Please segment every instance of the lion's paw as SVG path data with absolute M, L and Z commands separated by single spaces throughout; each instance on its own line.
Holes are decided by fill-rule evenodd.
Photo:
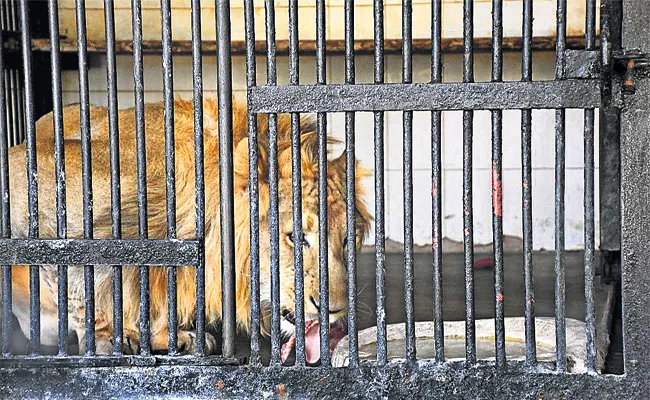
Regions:
M 197 337 L 195 331 L 178 331 L 178 351 L 183 354 L 194 354 L 196 351 Z M 205 334 L 205 354 L 214 354 L 217 349 L 217 342 L 213 335 L 207 332 Z

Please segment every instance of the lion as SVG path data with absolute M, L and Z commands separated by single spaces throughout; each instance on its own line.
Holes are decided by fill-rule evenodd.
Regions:
M 314 118 L 302 115 L 300 122 L 302 169 L 302 209 L 306 336 L 307 362 L 316 362 L 319 358 L 318 313 L 319 309 L 318 234 L 317 134 Z M 236 263 L 236 319 L 239 332 L 250 332 L 250 239 L 248 139 L 246 103 L 233 99 L 234 214 Z M 205 98 L 203 106 L 204 117 L 205 191 L 206 322 L 214 325 L 220 320 L 222 304 L 220 260 L 219 173 L 219 148 L 216 99 Z M 328 251 L 330 324 L 339 327 L 347 314 L 346 221 L 346 152 L 339 157 L 328 161 Z M 292 201 L 291 127 L 289 114 L 279 114 L 278 118 L 279 202 L 281 310 L 281 329 L 285 337 L 293 338 L 295 328 Z M 174 103 L 177 235 L 182 239 L 193 239 L 195 235 L 195 178 L 193 102 L 177 99 Z M 148 224 L 149 239 L 166 238 L 166 202 L 164 140 L 164 107 L 161 102 L 145 105 Z M 111 238 L 111 211 L 109 147 L 109 111 L 106 107 L 90 106 L 94 238 Z M 68 238 L 83 238 L 80 108 L 77 103 L 63 108 Z M 138 219 L 135 108 L 118 111 L 121 190 L 122 238 L 138 238 Z M 40 238 L 55 238 L 57 232 L 53 117 L 50 112 L 36 122 Z M 270 305 L 269 160 L 267 116 L 258 115 L 258 140 L 259 204 L 262 331 L 268 336 Z M 183 353 L 194 352 L 196 344 L 194 328 L 196 307 L 195 267 L 183 266 L 177 271 L 178 351 Z M 25 143 L 9 149 L 11 217 L 11 237 L 28 237 L 27 178 L 25 164 Z M 167 268 L 158 266 L 150 267 L 150 307 L 151 351 L 163 354 L 168 351 Z M 95 266 L 96 353 L 112 354 L 112 290 L 110 266 Z M 131 355 L 139 353 L 139 267 L 123 265 L 123 284 L 124 352 Z M 41 343 L 45 346 L 57 346 L 57 281 L 56 266 L 42 266 L 40 277 L 41 323 Z M 76 333 L 80 353 L 85 352 L 83 267 L 69 266 L 69 334 Z M 16 265 L 12 267 L 13 311 L 24 334 L 29 336 L 29 267 Z M 366 207 L 362 180 L 370 174 L 358 161 L 356 167 L 356 248 L 360 248 L 369 231 L 371 217 Z M 215 352 L 216 340 L 206 333 L 206 352 Z

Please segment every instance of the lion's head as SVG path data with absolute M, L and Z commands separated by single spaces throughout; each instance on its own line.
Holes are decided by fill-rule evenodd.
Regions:
M 313 363 L 320 359 L 318 318 L 319 306 L 319 240 L 318 195 L 318 148 L 315 119 L 303 116 L 300 124 L 301 134 L 302 188 L 302 237 L 304 276 L 304 304 L 306 327 L 306 349 L 307 361 Z M 330 332 L 333 345 L 341 337 L 340 324 L 347 315 L 347 268 L 346 255 L 347 251 L 346 192 L 346 158 L 345 153 L 327 163 L 327 175 L 328 251 Z M 295 329 L 294 264 L 294 245 L 292 206 L 292 154 L 290 132 L 290 119 L 288 115 L 278 115 L 278 159 L 280 282 L 281 329 L 289 339 L 289 347 L 293 344 Z M 269 177 L 267 118 L 260 116 L 258 122 L 259 163 L 260 259 L 260 285 L 262 309 L 262 330 L 268 334 L 270 324 L 271 284 L 270 278 Z M 356 245 L 358 250 L 369 232 L 371 217 L 363 200 L 365 192 L 361 180 L 369 176 L 369 172 L 356 162 Z M 236 183 L 244 194 L 248 194 L 248 139 L 243 139 L 236 145 L 235 156 Z M 286 344 L 282 354 L 287 352 Z

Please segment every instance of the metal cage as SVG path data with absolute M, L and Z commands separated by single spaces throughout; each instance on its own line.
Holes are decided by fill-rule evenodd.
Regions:
M 61 57 L 57 0 L 48 0 L 52 113 L 55 133 L 57 238 L 39 238 L 39 221 L 36 131 L 35 69 L 30 11 L 39 1 L 2 1 L 3 50 L 0 55 L 5 88 L 0 94 L 0 147 L 2 306 L 2 356 L 0 360 L 0 396 L 8 398 L 128 397 L 185 396 L 228 398 L 274 396 L 295 398 L 378 397 L 523 398 L 634 398 L 649 392 L 650 352 L 646 333 L 650 324 L 649 275 L 645 268 L 650 252 L 645 242 L 650 235 L 649 169 L 650 80 L 644 67 L 650 47 L 650 9 L 644 0 L 602 0 L 599 37 L 596 33 L 596 0 L 586 0 L 585 36 L 579 49 L 567 47 L 567 0 L 557 0 L 556 79 L 549 81 L 532 80 L 533 0 L 523 0 L 521 81 L 503 81 L 503 0 L 492 0 L 491 81 L 474 82 L 473 0 L 463 0 L 463 82 L 451 83 L 442 81 L 442 0 L 431 1 L 431 82 L 413 83 L 412 1 L 402 1 L 402 83 L 384 83 L 384 1 L 374 1 L 374 84 L 355 83 L 354 0 L 345 0 L 345 84 L 326 83 L 326 1 L 316 0 L 316 85 L 299 83 L 298 0 L 289 0 L 289 85 L 277 85 L 274 0 L 265 0 L 266 39 L 256 43 L 254 0 L 244 0 L 249 154 L 251 310 L 250 358 L 241 357 L 235 345 L 235 239 L 233 185 L 233 140 L 230 1 L 216 0 L 219 130 L 219 162 L 223 306 L 222 355 L 205 354 L 206 307 L 205 249 L 206 217 L 203 134 L 203 96 L 200 0 L 191 0 L 196 225 L 195 240 L 177 239 L 172 61 L 171 0 L 161 0 L 167 238 L 148 239 L 144 104 L 144 75 L 141 0 L 132 0 L 134 81 L 137 148 L 139 239 L 121 238 L 120 169 L 114 2 L 105 0 L 106 48 L 110 144 L 111 208 L 111 239 L 93 239 L 90 105 L 88 83 L 88 50 L 84 0 L 76 0 L 77 51 L 79 76 L 83 186 L 83 238 L 67 238 Z M 306 366 L 302 244 L 294 246 L 296 366 L 281 366 L 278 152 L 278 113 L 291 113 L 293 242 L 301 243 L 300 113 L 317 113 L 320 304 L 328 304 L 327 213 L 327 113 L 345 113 L 349 367 L 331 367 L 327 307 L 320 307 L 321 367 Z M 533 280 L 531 126 L 533 109 L 555 109 L 555 308 L 556 362 L 549 364 L 536 360 L 535 299 Z M 463 110 L 463 200 L 466 353 L 463 361 L 446 360 L 444 351 L 442 261 L 441 111 Z M 564 245 L 565 219 L 565 112 L 567 108 L 584 109 L 584 267 L 587 373 L 567 372 Z M 505 351 L 503 241 L 501 193 L 502 153 L 502 110 L 521 110 L 523 276 L 525 287 L 525 362 L 507 360 Z M 477 360 L 475 322 L 472 157 L 474 110 L 490 110 L 492 118 L 492 208 L 495 303 L 495 360 Z M 358 344 L 355 209 L 355 112 L 374 113 L 377 357 L 375 362 L 360 361 Z M 403 360 L 389 360 L 386 331 L 384 165 L 384 112 L 403 111 L 405 332 L 406 350 Z M 435 358 L 417 358 L 414 310 L 413 195 L 413 111 L 431 111 L 432 205 L 432 288 Z M 621 375 L 596 373 L 595 252 L 594 124 L 596 108 L 600 114 L 600 189 L 602 274 L 616 280 L 620 272 L 625 374 Z M 22 131 L 26 140 L 29 214 L 29 231 L 26 238 L 12 237 L 10 222 L 8 147 L 21 141 Z M 178 355 L 176 266 L 196 267 L 196 353 L 191 355 Z M 30 355 L 11 354 L 12 265 L 30 265 Z M 168 268 L 169 354 L 153 355 L 150 347 L 149 268 Z M 40 265 L 58 265 L 58 356 L 40 355 Z M 113 323 L 113 355 L 95 354 L 94 265 L 112 269 Z M 140 355 L 123 355 L 122 265 L 140 265 Z M 85 355 L 68 355 L 68 266 L 82 265 L 85 279 Z M 260 254 L 258 150 L 258 115 L 268 115 L 270 254 Z M 260 257 L 271 257 L 270 366 L 261 365 Z M 267 83 L 257 86 L 256 54 L 261 47 L 266 50 Z

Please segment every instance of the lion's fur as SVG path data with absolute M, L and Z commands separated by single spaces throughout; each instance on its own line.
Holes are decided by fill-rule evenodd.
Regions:
M 245 104 L 233 101 L 234 178 L 237 324 L 246 332 L 250 322 L 250 276 L 249 271 L 250 239 L 247 114 Z M 206 99 L 204 103 L 204 122 L 206 249 L 206 315 L 209 323 L 215 323 L 221 316 L 220 231 L 219 202 L 219 152 L 216 100 Z M 176 99 L 174 107 L 177 237 L 187 239 L 195 238 L 195 176 L 193 103 Z M 318 298 L 318 245 L 312 238 L 317 236 L 317 177 L 318 167 L 316 127 L 313 119 L 302 117 L 301 122 L 303 197 L 303 224 L 306 240 L 312 240 L 304 252 L 306 307 L 308 315 L 315 314 L 309 303 L 309 295 Z M 148 218 L 148 238 L 166 238 L 166 205 L 163 104 L 148 104 L 145 109 Z M 344 155 L 328 163 L 328 200 L 329 220 L 330 308 L 345 308 L 346 281 L 344 263 L 346 163 Z M 91 106 L 90 117 L 92 155 L 93 221 L 94 238 L 111 238 L 111 206 L 108 109 Z M 278 149 L 280 212 L 281 301 L 284 307 L 293 308 L 293 249 L 287 240 L 286 229 L 291 229 L 291 172 L 290 115 L 278 115 Z M 79 105 L 64 107 L 64 120 L 67 220 L 67 237 L 83 238 L 81 139 Z M 122 238 L 139 238 L 138 219 L 135 110 L 129 109 L 119 111 Z M 36 123 L 36 136 L 39 194 L 39 235 L 45 238 L 56 238 L 57 228 L 53 117 L 49 113 Z M 269 159 L 267 117 L 258 115 L 260 248 L 262 303 L 269 301 Z M 25 166 L 25 144 L 9 150 L 12 236 L 27 237 L 27 178 Z M 150 289 L 152 344 L 154 350 L 165 350 L 167 345 L 167 268 L 153 266 L 150 270 Z M 98 350 L 108 348 L 112 332 L 112 304 L 111 269 L 106 266 L 95 266 L 95 279 Z M 139 300 L 139 267 L 126 265 L 123 269 L 124 335 L 134 343 L 138 342 Z M 195 268 L 180 267 L 177 276 L 178 298 L 179 342 L 187 341 L 186 332 L 192 328 L 195 316 Z M 51 266 L 41 269 L 42 330 L 43 344 L 56 344 L 56 267 Z M 70 266 L 69 271 L 69 292 L 70 330 L 76 330 L 83 349 L 83 268 Z M 18 317 L 24 332 L 28 333 L 28 283 L 26 266 L 14 266 L 13 283 L 14 312 Z M 368 233 L 371 218 L 362 200 L 364 193 L 360 180 L 368 173 L 357 164 L 356 194 L 357 246 Z M 344 309 L 335 318 L 344 315 Z

